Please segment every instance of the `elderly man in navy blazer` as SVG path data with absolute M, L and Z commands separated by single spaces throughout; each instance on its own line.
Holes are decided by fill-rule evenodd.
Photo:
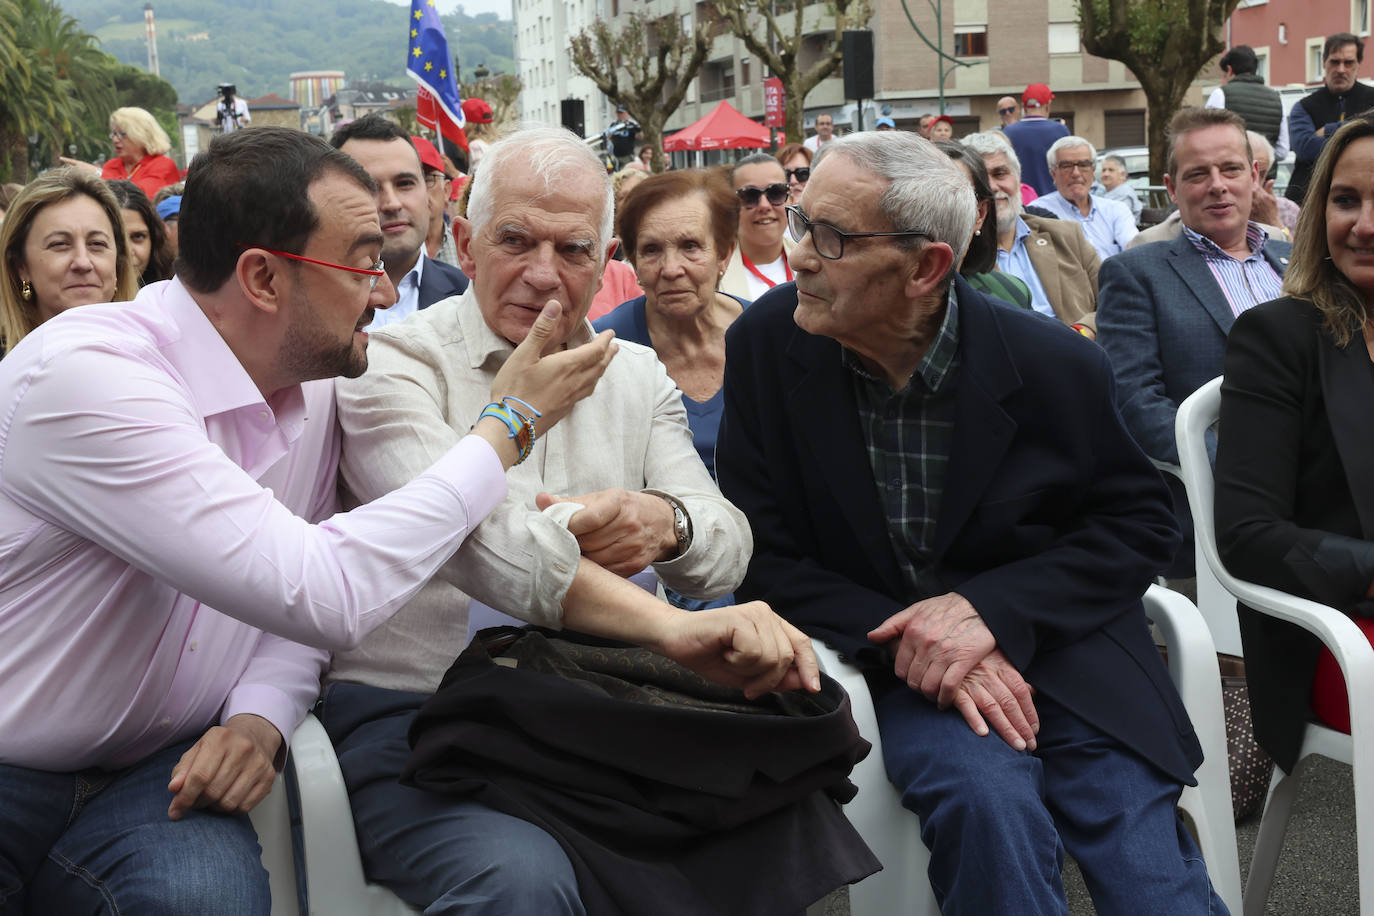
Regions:
M 1104 262 L 1099 273 L 1098 340 L 1111 358 L 1117 382 L 1118 403 L 1128 428 L 1147 455 L 1164 462 L 1178 463 L 1174 422 L 1179 404 L 1202 384 L 1222 374 L 1226 337 L 1240 312 L 1279 296 L 1290 249 L 1289 243 L 1269 240 L 1264 230 L 1249 219 L 1253 192 L 1261 180 L 1241 117 L 1226 109 L 1184 108 L 1170 120 L 1166 188 L 1180 211 L 1183 230 L 1176 239 L 1135 247 Z M 1191 520 L 1182 486 L 1170 477 L 1180 521 L 1187 536 L 1171 572 L 1181 577 L 1192 574 Z M 1214 458 L 1215 441 L 1208 444 Z
M 1160 477 L 1126 431 L 1116 410 L 1110 366 L 1099 347 L 1056 321 L 992 302 L 953 274 L 973 232 L 974 200 L 965 175 L 929 143 L 905 132 L 872 133 L 840 138 L 819 155 L 799 207 L 789 208 L 794 281 L 762 296 L 728 331 L 724 417 L 716 454 L 720 485 L 751 520 L 756 548 L 739 595 L 757 598 L 870 672 L 888 774 L 922 822 L 933 888 L 945 913 L 1067 914 L 1059 870 L 1066 850 L 1079 862 L 1100 913 L 1225 913 L 1192 841 L 1177 819 L 1176 801 L 1202 758 L 1197 739 L 1150 636 L 1139 597 L 1176 548 L 1178 536 Z

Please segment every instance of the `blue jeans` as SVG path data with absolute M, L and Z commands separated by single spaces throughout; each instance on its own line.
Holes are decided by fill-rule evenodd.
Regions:
M 527 822 L 466 799 L 449 797 L 406 786 L 397 781 L 410 754 L 407 731 L 426 695 L 338 682 L 326 688 L 320 718 L 335 745 L 349 794 L 359 846 L 368 880 L 385 885 L 410 904 L 424 908 L 427 916 L 452 913 L 467 916 L 505 916 L 525 913 L 546 916 L 585 916 L 572 864 L 552 836 Z
M 903 685 L 878 697 L 876 708 L 887 771 L 907 807 L 921 817 L 922 839 L 931 851 L 929 877 L 943 915 L 1000 913 L 1068 915 L 1061 875 L 1065 849 L 1079 864 L 1098 913 L 1104 915 L 1152 913 L 1182 916 L 1228 913 L 1211 885 L 1202 857 L 1175 810 L 1182 787 L 1161 771 L 1042 694 L 1034 699 L 1041 723 L 1035 753 L 1017 752 L 995 734 L 977 737 L 956 710 L 943 711 Z
M 172 796 L 166 789 L 174 765 L 193 742 L 188 741 L 165 749 L 126 769 L 114 771 L 91 769 L 73 773 L 56 773 L 0 764 L 0 916 L 20 916 L 24 913 L 96 914 L 269 916 L 270 892 L 256 835 L 248 816 L 230 816 L 195 808 L 177 822 L 166 816 Z

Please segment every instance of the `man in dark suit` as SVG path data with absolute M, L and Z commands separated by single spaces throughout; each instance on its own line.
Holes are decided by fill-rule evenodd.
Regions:
M 1241 117 L 1230 110 L 1185 108 L 1172 118 L 1165 185 L 1180 212 L 1183 229 L 1177 239 L 1135 247 L 1104 262 L 1099 274 L 1098 340 L 1110 356 L 1117 381 L 1118 403 L 1128 428 L 1145 453 L 1158 461 L 1178 463 L 1174 420 L 1180 403 L 1204 383 L 1221 374 L 1226 338 L 1237 315 L 1252 306 L 1279 296 L 1291 245 L 1269 240 L 1259 225 L 1249 221 L 1253 192 L 1260 179 Z M 1176 576 L 1192 575 L 1191 517 L 1181 483 L 1169 478 L 1186 538 L 1171 572 Z
M 721 487 L 752 521 L 756 549 L 739 594 L 768 601 L 775 610 L 870 671 L 888 774 L 922 822 L 933 886 L 945 913 L 1066 913 L 1059 869 L 1066 849 L 1081 864 L 1099 912 L 1225 913 L 1174 807 L 1202 756 L 1191 725 L 1148 633 L 1139 597 L 1178 543 L 1163 484 L 1124 428 L 1115 408 L 1110 368 L 1099 348 L 1055 322 L 994 303 L 951 274 L 971 236 L 975 209 L 967 177 L 929 143 L 901 132 L 856 134 L 839 140 L 819 156 L 800 206 L 789 212 L 796 282 L 770 291 L 738 319 L 727 336 L 725 410 L 716 457 Z
M 351 122 L 335 131 L 329 143 L 357 160 L 379 184 L 378 213 L 384 237 L 382 257 L 389 278 L 397 290 L 398 300 L 392 308 L 377 314 L 370 327 L 374 329 L 397 322 L 441 300 L 465 292 L 469 280 L 458 267 L 430 258 L 424 250 L 429 227 L 431 202 L 421 158 L 411 138 L 400 126 L 375 113 Z

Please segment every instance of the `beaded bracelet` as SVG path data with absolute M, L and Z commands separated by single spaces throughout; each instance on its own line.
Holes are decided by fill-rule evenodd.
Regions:
M 527 402 L 515 396 L 508 395 L 502 398 L 502 406 L 519 419 L 528 429 L 532 440 L 537 439 L 537 429 L 533 418 L 542 417 L 542 413 Z M 530 413 L 523 412 L 518 408 L 509 403 L 513 401 Z
M 479 420 L 486 417 L 492 417 L 502 422 L 509 430 L 508 437 L 515 440 L 519 452 L 515 464 L 521 463 L 530 456 L 535 438 L 533 422 L 503 404 L 492 402 L 485 407 L 479 416 Z

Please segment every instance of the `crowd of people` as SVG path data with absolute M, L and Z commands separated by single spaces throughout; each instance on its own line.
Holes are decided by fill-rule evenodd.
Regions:
M 956 139 L 948 116 L 840 136 L 824 113 L 812 138 L 720 167 L 652 173 L 625 111 L 609 129 L 620 168 L 612 175 L 582 139 L 555 127 L 492 135 L 466 177 L 432 144 L 373 114 L 322 138 L 271 126 L 225 132 L 180 175 L 156 120 L 134 108 L 110 116 L 113 156 L 102 169 L 74 162 L 0 194 L 0 694 L 0 912 L 269 913 L 271 901 L 248 812 L 267 795 L 306 711 L 315 711 L 336 747 L 367 876 L 428 913 L 643 913 L 645 887 L 668 914 L 792 913 L 881 867 L 833 803 L 853 796 L 847 773 L 865 751 L 839 689 L 820 674 L 810 639 L 824 639 L 869 676 L 888 775 L 920 820 L 943 913 L 1064 913 L 1063 855 L 1077 860 L 1099 913 L 1226 913 L 1176 805 L 1203 752 L 1152 638 L 1140 599 L 1150 582 L 1193 574 L 1187 497 L 1151 463 L 1178 461 L 1173 422 L 1181 401 L 1224 370 L 1221 428 L 1209 443 L 1216 465 L 1218 539 L 1233 572 L 1367 617 L 1374 595 L 1374 496 L 1360 473 L 1374 448 L 1358 415 L 1374 379 L 1374 115 L 1356 78 L 1364 44 L 1344 33 L 1326 41 L 1326 82 L 1278 125 L 1244 48 L 1227 53 L 1221 94 L 1171 117 L 1165 185 L 1177 215 L 1141 233 L 1123 166 L 1049 116 L 1054 93 L 1039 83 L 997 103 L 1001 126 Z M 1309 635 L 1241 608 L 1258 742 L 1289 769 L 1307 715 L 1349 729 L 1340 672 Z M 1291 143 L 1307 191 L 1276 198 L 1269 167 Z M 517 634 L 471 631 L 487 610 L 531 624 Z

